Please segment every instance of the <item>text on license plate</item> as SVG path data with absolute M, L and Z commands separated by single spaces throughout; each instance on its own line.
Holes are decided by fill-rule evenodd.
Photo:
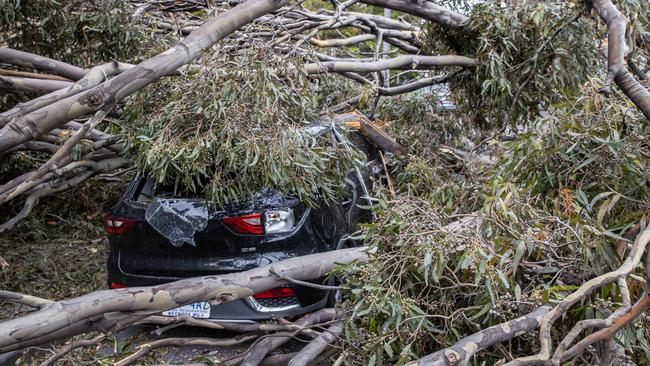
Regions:
M 210 306 L 208 302 L 199 302 L 197 303 L 189 304 L 178 308 L 169 310 L 162 312 L 162 315 L 167 316 L 190 316 L 194 318 L 210 318 Z

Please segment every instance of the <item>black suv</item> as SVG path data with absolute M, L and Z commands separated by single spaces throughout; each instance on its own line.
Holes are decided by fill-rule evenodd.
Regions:
M 357 229 L 357 224 L 370 218 L 369 212 L 359 206 L 368 204 L 366 187 L 370 186 L 372 178 L 381 172 L 381 164 L 377 163 L 378 152 L 360 133 L 352 130 L 344 141 L 354 145 L 366 154 L 367 161 L 348 175 L 346 179 L 349 195 L 340 203 L 321 204 L 317 207 L 308 207 L 293 196 L 269 189 L 257 193 L 254 199 L 224 207 L 213 207 L 201 198 L 180 198 L 173 195 L 173 190 L 157 183 L 141 174 L 134 177 L 121 200 L 105 216 L 104 225 L 109 237 L 108 279 L 110 288 L 156 285 L 188 277 L 229 273 L 247 270 L 288 258 L 332 250 L 351 245 L 345 238 Z M 211 307 L 208 303 L 197 303 L 162 313 L 169 316 L 182 315 L 231 321 L 256 320 L 297 315 L 324 307 L 331 297 L 327 292 L 294 285 L 263 292 L 251 297 Z M 333 125 L 310 126 L 313 133 L 322 133 Z

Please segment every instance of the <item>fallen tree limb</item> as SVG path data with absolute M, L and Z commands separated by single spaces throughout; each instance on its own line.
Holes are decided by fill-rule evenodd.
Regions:
M 0 127 L 4 126 L 9 120 L 14 119 L 37 110 L 55 102 L 74 95 L 89 89 L 99 84 L 108 78 L 119 74 L 133 67 L 133 65 L 126 64 L 118 62 L 110 62 L 92 68 L 80 79 L 74 83 L 70 83 L 64 87 L 56 89 L 50 93 L 24 103 L 21 103 L 10 109 L 0 114 Z
M 217 330 L 231 331 L 240 333 L 263 332 L 290 331 L 304 331 L 308 329 L 298 327 L 294 324 L 257 323 L 250 323 L 217 322 L 206 320 L 198 319 L 188 316 L 168 317 L 170 316 L 151 316 L 140 321 L 136 324 L 149 324 L 164 325 L 166 326 L 151 332 L 159 336 L 165 331 L 174 327 L 187 325 Z
M 384 59 L 376 61 L 364 62 L 342 61 L 330 61 L 318 63 L 310 63 L 305 65 L 304 69 L 307 73 L 312 74 L 331 72 L 372 72 L 393 69 L 413 69 L 428 68 L 444 66 L 453 66 L 470 67 L 476 65 L 476 60 L 468 57 L 455 55 L 429 56 L 401 55 L 390 59 Z
M 98 291 L 78 298 L 55 302 L 36 312 L 0 323 L 0 352 L 5 352 L 68 337 L 92 330 L 104 331 L 113 327 L 131 324 L 157 313 L 198 301 L 208 301 L 215 305 L 271 289 L 283 284 L 271 271 L 293 278 L 304 280 L 320 278 L 330 272 L 337 263 L 347 263 L 367 260 L 366 247 L 362 247 L 321 253 L 293 258 L 243 272 L 217 276 L 207 276 L 181 280 L 157 286 Z
M 650 307 L 650 297 L 646 292 L 632 307 L 630 311 L 620 318 L 609 327 L 600 330 L 591 334 L 580 341 L 574 346 L 562 354 L 562 360 L 568 360 L 578 356 L 589 346 L 597 342 L 606 340 L 613 339 L 619 331 L 636 319 L 639 316 L 646 312 Z
M 0 290 L 0 300 L 9 301 L 25 305 L 36 308 L 42 308 L 48 305 L 53 303 L 53 300 L 45 299 L 29 295 L 8 291 Z
M 567 296 L 549 312 L 544 317 L 540 325 L 539 337 L 541 349 L 539 353 L 535 355 L 519 358 L 507 363 L 506 366 L 520 366 L 544 364 L 552 364 L 551 361 L 553 346 L 553 340 L 551 332 L 554 324 L 557 320 L 569 311 L 575 304 L 584 299 L 597 289 L 626 277 L 636 269 L 644 253 L 650 239 L 650 226 L 648 226 L 638 235 L 628 256 L 620 267 L 614 271 L 606 273 L 602 275 L 589 280 L 582 285 L 575 291 Z M 555 362 L 559 362 L 556 357 Z
M 468 18 L 463 15 L 437 5 L 430 1 L 422 0 L 361 0 L 360 2 L 371 5 L 404 12 L 436 23 L 454 29 L 461 29 L 463 24 Z
M 543 317 L 551 310 L 551 306 L 543 306 L 530 313 L 510 321 L 487 328 L 462 339 L 452 346 L 407 364 L 407 366 L 454 366 L 467 365 L 471 357 L 479 351 L 486 348 L 506 341 L 538 328 Z
M 291 340 L 298 332 L 279 332 L 270 337 L 263 339 L 248 350 L 243 358 L 243 359 L 239 357 L 229 363 L 230 365 L 251 366 L 258 366 L 270 352 Z M 312 325 L 326 322 L 336 318 L 336 311 L 333 309 L 323 309 L 316 312 L 309 314 L 295 322 L 295 325 L 301 327 L 307 327 Z
M 37 79 L 21 77 L 7 76 L 0 76 L 0 88 L 11 91 L 21 91 L 39 94 L 45 94 L 69 87 L 73 83 L 69 81 Z
M 14 70 L 0 69 L 0 75 L 5 76 L 10 76 L 28 78 L 36 79 L 53 80 L 66 81 L 71 82 L 72 80 L 56 75 L 48 74 L 43 74 L 30 72 L 18 71 Z

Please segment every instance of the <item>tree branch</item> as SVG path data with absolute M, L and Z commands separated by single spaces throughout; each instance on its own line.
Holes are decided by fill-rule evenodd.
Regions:
M 25 305 L 36 308 L 42 308 L 55 302 L 54 301 L 33 296 L 14 292 L 10 291 L 0 290 L 0 300 L 9 301 Z
M 423 0 L 361 0 L 362 3 L 404 12 L 433 22 L 446 27 L 454 29 L 461 29 L 465 31 L 462 25 L 468 18 L 463 15 L 437 5 L 429 1 Z
M 626 66 L 625 61 L 627 47 L 626 40 L 626 30 L 627 20 L 618 10 L 610 0 L 593 0 L 592 6 L 606 23 L 608 30 L 608 76 L 601 91 L 606 94 L 610 94 L 610 84 L 613 80 L 628 98 L 639 108 L 649 122 L 650 120 L 650 92 L 640 83 L 634 77 L 629 71 Z
M 74 81 L 81 79 L 84 75 L 86 73 L 84 69 L 60 61 L 37 55 L 4 47 L 0 47 L 0 62 L 48 72 L 52 72 Z
M 304 70 L 310 74 L 314 74 L 328 72 L 372 72 L 393 69 L 428 69 L 433 67 L 448 66 L 453 66 L 470 67 L 476 65 L 476 60 L 468 57 L 451 55 L 439 56 L 426 56 L 402 55 L 394 58 L 363 62 L 343 61 L 329 61 L 317 63 L 309 63 L 304 66 Z
M 550 310 L 551 306 L 543 306 L 528 314 L 513 320 L 487 328 L 462 339 L 451 347 L 444 349 L 415 361 L 408 363 L 407 366 L 452 366 L 467 365 L 471 357 L 479 351 L 486 348 L 509 340 L 539 327 L 541 320 Z

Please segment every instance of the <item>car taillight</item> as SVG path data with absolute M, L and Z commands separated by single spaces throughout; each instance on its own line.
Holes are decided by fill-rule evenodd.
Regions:
M 111 235 L 121 235 L 125 233 L 131 229 L 135 224 L 135 220 L 131 218 L 121 217 L 107 214 L 104 219 L 104 227 L 107 233 Z
M 234 232 L 238 234 L 246 234 L 259 235 L 263 234 L 262 215 L 258 213 L 239 216 L 223 218 L 222 222 L 227 226 Z
M 289 287 L 281 287 L 258 293 L 253 296 L 256 299 L 272 299 L 279 298 L 292 297 L 296 295 L 294 290 Z
M 128 286 L 118 283 L 114 282 L 110 282 L 109 284 L 109 288 L 112 289 L 114 289 L 127 288 Z

